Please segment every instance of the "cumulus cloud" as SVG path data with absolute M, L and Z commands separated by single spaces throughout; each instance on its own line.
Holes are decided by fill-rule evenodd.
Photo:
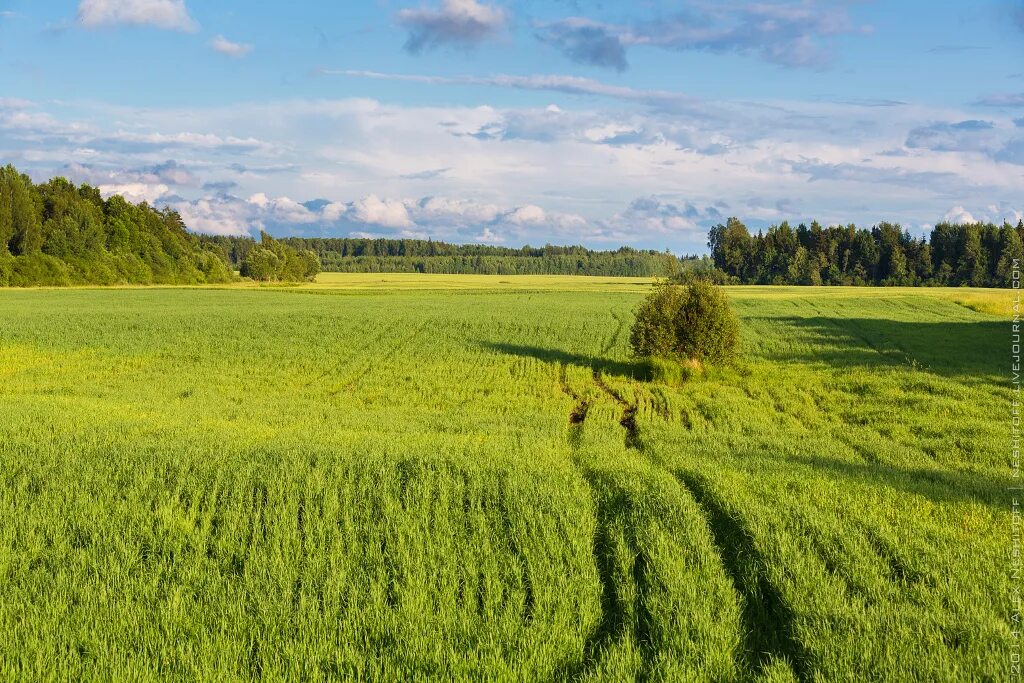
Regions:
M 526 205 L 517 208 L 507 214 L 506 219 L 509 222 L 517 225 L 540 224 L 546 223 L 547 219 L 547 215 L 543 208 L 533 205 Z
M 724 218 L 715 206 L 699 208 L 690 202 L 679 203 L 667 202 L 655 197 L 641 197 L 632 201 L 625 211 L 617 214 L 609 221 L 608 225 L 619 229 L 631 227 L 635 229 L 662 234 L 687 233 L 703 235 L 708 227 Z
M 219 235 L 235 235 L 239 236 L 250 235 L 257 222 L 252 206 L 243 200 L 229 195 L 219 195 L 214 197 L 206 197 L 191 201 L 178 201 L 171 205 L 181 214 L 183 220 L 190 230 L 206 234 Z
M 234 58 L 240 58 L 249 54 L 253 49 L 253 45 L 234 42 L 229 40 L 222 35 L 217 35 L 210 43 L 210 48 L 221 54 Z
M 286 196 L 271 198 L 264 193 L 260 192 L 249 197 L 248 203 L 257 208 L 262 218 L 279 223 L 292 224 L 305 224 L 317 221 L 317 215 L 301 204 Z
M 506 25 L 506 14 L 502 9 L 472 0 L 444 0 L 437 9 L 425 7 L 401 10 L 396 17 L 396 23 L 410 31 L 404 48 L 415 55 L 425 50 L 447 45 L 465 48 L 472 47 L 500 33 Z
M 978 222 L 973 215 L 962 206 L 954 206 L 941 218 L 940 222 L 956 224 L 972 224 Z
M 415 224 L 410 218 L 405 204 L 397 201 L 382 199 L 372 194 L 354 202 L 350 208 L 350 213 L 353 219 L 358 222 L 392 228 L 402 228 L 411 227 Z
M 96 27 L 121 24 L 138 26 L 147 25 L 163 29 L 190 32 L 196 31 L 199 27 L 189 14 L 184 0 L 80 0 L 77 18 L 80 25 L 87 27 Z
M 477 225 L 492 223 L 502 212 L 498 206 L 490 203 L 483 203 L 472 200 L 432 196 L 423 198 L 416 202 L 411 209 L 417 221 L 428 224 L 450 224 L 458 226 Z
M 940 221 L 955 224 L 991 223 L 998 224 L 1006 223 L 1015 225 L 1024 218 L 1024 210 L 1016 208 L 1008 204 L 993 204 L 982 207 L 972 207 L 971 211 L 960 205 L 954 206 L 944 214 Z
M 733 2 L 696 4 L 671 17 L 625 25 L 604 24 L 579 17 L 572 17 L 543 25 L 537 35 L 540 40 L 561 50 L 569 58 L 579 63 L 623 69 L 626 63 L 625 47 L 648 46 L 680 51 L 693 50 L 758 56 L 766 61 L 790 67 L 820 67 L 829 64 L 833 37 L 855 31 L 869 31 L 870 27 L 858 27 L 853 24 L 844 3 L 819 2 L 815 0 L 804 0 L 800 2 L 767 3 L 761 2 Z
M 156 205 L 162 199 L 168 195 L 170 188 L 164 184 L 151 184 L 136 182 L 137 183 L 99 185 L 98 189 L 104 198 L 116 194 L 121 195 L 130 202 L 137 203 L 145 201 L 152 205 Z
M 474 236 L 472 241 L 488 244 L 499 244 L 505 242 L 505 238 L 503 236 L 496 233 L 491 228 L 486 228 L 479 234 Z

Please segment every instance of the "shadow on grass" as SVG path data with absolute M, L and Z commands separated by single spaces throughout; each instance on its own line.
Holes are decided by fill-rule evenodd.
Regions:
M 1002 509 L 1008 504 L 1005 480 L 981 474 L 921 468 L 906 468 L 879 463 L 860 463 L 819 456 L 788 456 L 786 460 L 808 466 L 816 470 L 878 486 L 883 486 L 906 493 L 920 495 L 936 503 L 952 503 L 975 502 Z
M 730 511 L 705 479 L 676 469 L 673 473 L 681 485 L 691 493 L 704 514 L 725 570 L 736 590 L 743 598 L 740 602 L 744 641 L 740 661 L 757 679 L 774 660 L 781 658 L 789 664 L 798 681 L 810 680 L 809 670 L 812 657 L 797 635 L 793 610 L 763 569 L 769 564 L 756 547 L 753 536 L 740 518 Z
M 762 320 L 809 331 L 814 337 L 804 351 L 783 351 L 769 353 L 769 359 L 827 363 L 839 367 L 880 365 L 917 367 L 937 374 L 951 376 L 1000 376 L 1007 371 L 1011 327 L 1009 322 L 991 321 L 959 322 L 914 322 L 867 318 L 816 317 L 806 318 L 788 317 Z
M 535 359 L 545 362 L 556 364 L 574 365 L 607 375 L 646 381 L 651 380 L 652 370 L 646 361 L 620 361 L 574 353 L 562 350 L 525 345 L 520 345 L 498 342 L 483 342 L 482 345 L 486 348 L 509 355 Z

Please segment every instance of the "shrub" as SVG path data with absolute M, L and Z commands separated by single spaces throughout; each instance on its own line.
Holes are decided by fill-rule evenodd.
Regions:
M 687 293 L 687 287 L 665 284 L 661 284 L 640 304 L 630 335 L 630 344 L 634 354 L 640 357 L 673 358 L 678 344 L 676 337 L 675 323 Z
M 710 282 L 697 280 L 688 285 L 661 284 L 640 305 L 631 331 L 630 344 L 636 356 L 670 359 L 683 363 L 726 363 L 734 357 L 739 337 L 739 323 L 723 291 Z

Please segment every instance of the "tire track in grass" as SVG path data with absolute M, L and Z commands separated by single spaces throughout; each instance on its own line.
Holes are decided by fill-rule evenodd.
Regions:
M 590 403 L 577 395 L 566 382 L 564 365 L 560 375 L 561 389 L 578 403 L 569 415 L 570 431 L 570 443 L 574 463 L 586 482 L 595 507 L 596 528 L 593 539 L 592 552 L 601 589 L 601 619 L 585 640 L 582 659 L 565 664 L 556 670 L 553 681 L 573 681 L 584 680 L 599 667 L 606 652 L 618 642 L 631 635 L 642 655 L 643 669 L 637 679 L 646 681 L 653 666 L 654 656 L 650 634 L 653 618 L 646 606 L 649 561 L 645 553 L 640 550 L 638 540 L 628 521 L 629 501 L 627 496 L 621 495 L 609 500 L 598 492 L 615 487 L 613 482 L 603 481 L 601 475 L 581 461 L 579 450 Z M 619 526 L 626 532 L 622 536 L 633 559 L 630 575 L 637 589 L 631 603 L 617 581 L 616 571 L 615 544 L 612 536 L 615 526 Z M 630 613 L 635 614 L 635 623 L 630 634 L 628 619 Z
M 934 587 L 934 581 L 926 574 L 911 566 L 901 554 L 895 544 L 887 540 L 876 530 L 864 523 L 860 523 L 856 525 L 860 530 L 864 538 L 886 569 L 887 577 L 891 582 L 904 588 L 917 586 L 923 584 L 929 587 Z
M 625 432 L 625 446 L 641 453 L 655 466 L 668 471 L 693 498 L 704 516 L 724 569 L 739 598 L 743 628 L 743 650 L 737 665 L 755 678 L 782 664 L 791 670 L 799 682 L 812 680 L 809 669 L 810 655 L 795 634 L 794 616 L 791 608 L 765 573 L 766 562 L 754 546 L 752 536 L 739 520 L 733 518 L 722 503 L 699 477 L 667 469 L 651 457 L 641 437 L 636 420 L 637 407 L 608 385 L 599 372 L 594 370 L 595 385 L 624 409 L 620 423 Z M 600 652 L 607 648 L 624 629 L 626 609 L 618 595 L 611 556 L 609 552 L 607 505 L 598 504 L 598 532 L 595 536 L 594 552 L 602 586 L 602 622 L 588 640 L 580 676 L 597 665 Z M 649 631 L 654 622 L 645 606 L 647 578 L 647 559 L 638 550 L 635 532 L 629 542 L 635 558 L 633 574 L 637 589 L 636 603 L 633 607 L 637 616 L 636 641 L 644 655 L 644 672 L 650 672 L 649 661 L 652 657 Z M 593 492 L 599 484 L 584 468 L 583 473 Z
M 644 447 L 636 422 L 637 405 L 629 402 L 619 393 L 606 384 L 599 370 L 594 370 L 593 375 L 595 385 L 622 407 L 623 411 L 619 424 L 625 431 L 625 445 L 627 449 L 642 451 Z
M 569 422 L 570 426 L 569 439 L 570 446 L 575 453 L 581 443 L 583 425 L 588 415 L 590 407 L 590 401 L 579 396 L 571 387 L 568 382 L 566 365 L 562 364 L 559 370 L 559 384 L 562 392 L 572 399 L 575 404 L 569 416 Z
M 569 397 L 575 402 L 575 406 L 569 416 L 569 421 L 570 425 L 582 425 L 586 419 L 590 406 L 590 401 L 582 398 L 572 389 L 568 382 L 566 364 L 561 364 L 559 371 L 559 383 L 561 391 Z
M 556 671 L 553 681 L 583 681 L 599 667 L 606 652 L 618 643 L 630 638 L 641 652 L 642 667 L 635 680 L 642 681 L 649 679 L 654 666 L 655 653 L 651 633 L 655 620 L 647 607 L 648 603 L 650 560 L 640 546 L 635 527 L 630 518 L 632 503 L 628 495 L 610 479 L 582 462 L 580 451 L 584 427 L 590 407 L 590 401 L 583 399 L 568 386 L 563 365 L 560 377 L 562 391 L 578 402 L 569 417 L 569 442 L 572 452 L 572 459 L 586 481 L 595 507 L 595 527 L 592 551 L 601 589 L 601 620 L 586 638 L 582 659 L 567 664 Z M 606 385 L 599 372 L 594 370 L 594 380 L 598 387 L 625 409 L 620 425 L 627 431 L 627 448 L 641 450 L 636 424 L 636 407 Z M 621 541 L 626 544 L 626 550 L 633 558 L 629 573 L 636 591 L 631 601 L 620 583 L 615 566 L 616 543 L 613 537 L 616 528 L 622 531 Z M 609 498 L 606 492 L 615 492 Z
M 782 660 L 788 663 L 799 682 L 813 680 L 809 670 L 810 656 L 796 635 L 793 612 L 776 586 L 772 584 L 764 569 L 766 562 L 754 545 L 752 536 L 740 520 L 732 516 L 719 498 L 712 493 L 706 482 L 694 474 L 672 471 L 674 475 L 683 487 L 691 493 L 705 516 L 724 568 L 741 599 L 741 611 L 744 630 L 743 639 L 744 649 L 742 665 L 756 677 L 775 661 Z
M 581 473 L 587 483 L 595 504 L 596 526 L 592 550 L 601 589 L 601 617 L 599 622 L 586 638 L 581 659 L 563 665 L 554 674 L 553 681 L 574 681 L 585 680 L 598 669 L 607 653 L 620 642 L 630 638 L 641 655 L 641 670 L 637 673 L 636 680 L 645 681 L 649 679 L 655 663 L 654 645 L 651 633 L 655 621 L 647 606 L 649 589 L 650 560 L 640 546 L 634 527 L 630 522 L 631 501 L 610 479 L 606 480 L 600 473 L 577 462 Z M 621 533 L 619 541 L 625 544 L 624 550 L 633 558 L 628 571 L 635 588 L 632 600 L 620 582 L 621 577 L 616 567 L 616 530 Z M 607 496 L 602 493 L 614 490 L 616 494 Z

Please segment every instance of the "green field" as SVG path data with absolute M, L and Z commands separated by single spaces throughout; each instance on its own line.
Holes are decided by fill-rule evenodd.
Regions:
M 0 299 L 0 680 L 264 680 L 741 681 L 998 680 L 1008 675 L 1009 505 L 1007 482 L 1009 293 L 956 290 L 801 288 L 728 288 L 742 324 L 741 362 L 673 386 L 656 381 L 627 351 L 631 312 L 649 283 L 608 278 L 335 275 L 303 288 L 1 290 Z

